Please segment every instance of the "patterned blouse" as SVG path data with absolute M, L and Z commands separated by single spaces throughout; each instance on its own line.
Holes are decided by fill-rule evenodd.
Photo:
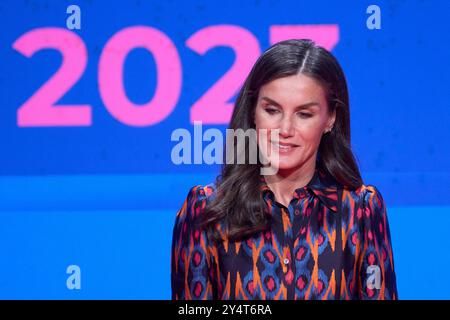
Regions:
M 261 193 L 273 217 L 271 228 L 241 241 L 225 241 L 220 244 L 209 243 L 205 230 L 194 229 L 190 222 L 193 217 L 202 214 L 204 206 L 215 196 L 215 185 L 196 186 L 191 189 L 182 207 L 177 213 L 173 230 L 171 261 L 171 275 L 172 299 L 230 299 L 234 300 L 263 299 L 397 299 L 396 277 L 386 207 L 381 194 L 375 186 L 363 185 L 354 191 L 343 188 L 316 168 L 313 178 L 306 186 L 296 189 L 287 208 L 278 202 L 262 176 Z M 220 223 L 216 229 L 222 230 Z

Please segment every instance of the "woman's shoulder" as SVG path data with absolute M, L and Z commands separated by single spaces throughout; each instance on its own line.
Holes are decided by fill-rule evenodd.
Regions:
M 177 213 L 177 222 L 185 221 L 186 220 L 190 220 L 195 217 L 199 216 L 205 207 L 207 202 L 211 201 L 215 194 L 216 186 L 212 183 L 205 185 L 195 185 L 191 187 L 187 193 L 187 195 L 181 208 Z
M 178 245 L 187 241 L 198 241 L 201 237 L 206 244 L 206 236 L 204 232 L 197 224 L 197 219 L 204 211 L 207 201 L 211 198 L 215 191 L 215 187 L 212 183 L 207 185 L 195 185 L 190 188 L 186 197 L 181 207 L 176 214 L 173 232 L 173 240 L 175 245 Z
M 351 191 L 344 192 L 342 199 L 342 208 L 346 208 L 351 211 L 344 210 L 350 213 L 347 217 L 347 219 L 354 221 L 355 225 L 365 228 L 374 228 L 377 230 L 387 228 L 388 219 L 386 205 L 383 196 L 378 187 L 372 184 L 363 184 L 358 188 Z
M 361 206 L 365 208 L 369 208 L 374 210 L 376 209 L 380 210 L 385 208 L 385 203 L 384 198 L 379 188 L 372 184 L 363 184 L 356 189 L 351 190 L 344 188 L 344 193 L 343 197 L 344 201 L 351 199 Z
M 202 184 L 192 186 L 188 192 L 187 196 L 186 200 L 190 203 L 196 203 L 205 201 L 210 201 L 214 196 L 216 191 L 216 187 L 214 183 L 209 183 L 211 184 L 201 185 Z

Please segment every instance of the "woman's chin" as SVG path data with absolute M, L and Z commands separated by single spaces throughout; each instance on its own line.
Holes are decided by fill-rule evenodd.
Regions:
M 294 163 L 291 161 L 283 161 L 281 158 L 280 161 L 277 166 L 276 164 L 274 167 L 275 167 L 279 170 L 277 171 L 291 171 L 296 169 L 299 167 L 298 163 Z

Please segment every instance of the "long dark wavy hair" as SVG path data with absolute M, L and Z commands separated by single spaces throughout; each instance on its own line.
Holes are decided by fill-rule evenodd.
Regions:
M 361 186 L 363 182 L 351 148 L 350 137 L 350 123 L 348 90 L 344 73 L 337 60 L 330 52 L 307 39 L 293 39 L 280 42 L 267 49 L 258 59 L 244 83 L 236 100 L 229 129 L 255 129 L 254 118 L 254 113 L 260 88 L 271 81 L 284 77 L 301 74 L 311 77 L 323 86 L 327 95 L 328 109 L 329 115 L 336 111 L 336 117 L 334 125 L 331 131 L 323 135 L 319 147 L 316 162 L 318 169 L 332 177 L 337 182 L 346 188 L 353 190 Z M 206 228 L 209 239 L 215 241 L 222 241 L 224 233 L 229 241 L 242 240 L 270 227 L 271 217 L 260 191 L 261 184 L 260 169 L 262 165 L 259 161 L 255 164 L 228 164 L 224 158 L 221 174 L 216 179 L 216 195 L 205 207 L 205 212 L 201 216 L 200 226 Z M 218 221 L 224 222 L 225 232 L 220 232 L 215 228 Z M 227 140 L 226 149 L 233 148 L 237 151 L 235 141 L 230 144 Z M 248 144 L 245 144 L 245 152 L 248 153 Z

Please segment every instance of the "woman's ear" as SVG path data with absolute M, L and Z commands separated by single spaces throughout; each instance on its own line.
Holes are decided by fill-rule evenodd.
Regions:
M 324 134 L 325 134 L 332 131 L 335 123 L 336 113 L 336 111 L 334 110 L 332 115 L 329 118 L 327 122 L 327 124 L 323 133 Z

